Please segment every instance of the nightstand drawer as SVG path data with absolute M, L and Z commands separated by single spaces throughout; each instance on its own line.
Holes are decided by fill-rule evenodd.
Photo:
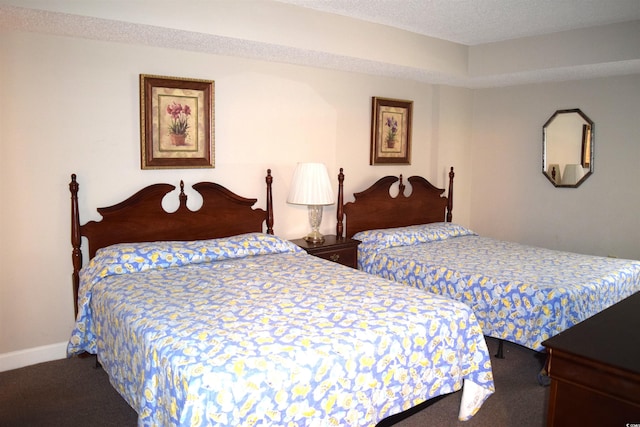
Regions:
M 314 252 L 313 255 L 318 257 L 342 264 L 353 268 L 357 268 L 357 250 L 354 251 L 351 247 L 343 249 L 324 251 Z
M 315 244 L 307 242 L 303 239 L 292 240 L 293 243 L 299 246 L 309 254 L 353 268 L 357 268 L 357 248 L 360 242 L 359 240 L 338 238 L 334 235 L 327 235 L 324 242 Z

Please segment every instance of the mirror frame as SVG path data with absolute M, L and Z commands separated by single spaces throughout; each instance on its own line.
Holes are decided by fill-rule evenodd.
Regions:
M 578 187 L 593 173 L 594 147 L 594 124 L 592 120 L 578 108 L 570 109 L 558 110 L 547 120 L 543 126 L 543 132 L 542 173 L 555 187 L 574 188 Z M 547 172 L 546 168 L 548 167 L 547 156 L 547 128 L 558 115 L 576 113 L 584 120 L 589 127 L 589 131 L 587 133 L 583 127 L 582 135 L 582 145 L 581 160 L 582 167 L 588 170 L 576 184 L 561 184 L 556 182 Z M 590 146 L 589 152 L 585 155 L 585 147 Z

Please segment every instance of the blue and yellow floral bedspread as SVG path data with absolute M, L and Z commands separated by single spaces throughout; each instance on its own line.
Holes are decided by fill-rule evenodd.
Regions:
M 640 290 L 640 261 L 605 258 L 545 249 L 478 236 L 464 227 L 447 222 L 394 229 L 365 231 L 353 237 L 364 242 L 359 246 L 359 268 L 364 271 L 464 302 L 473 309 L 484 333 L 489 336 L 508 340 L 538 351 L 544 350 L 541 342 Z
M 481 329 L 472 311 L 466 305 L 307 255 L 289 242 L 263 234 L 251 234 L 224 239 L 184 243 L 176 242 L 114 246 L 101 250 L 81 274 L 79 314 L 68 348 L 69 356 L 85 350 L 97 354 L 114 386 L 139 414 L 139 425 L 188 426 L 220 425 L 235 426 L 272 425 L 324 426 L 337 425 L 368 426 L 430 398 L 464 388 L 460 419 L 469 419 L 494 390 L 490 360 Z

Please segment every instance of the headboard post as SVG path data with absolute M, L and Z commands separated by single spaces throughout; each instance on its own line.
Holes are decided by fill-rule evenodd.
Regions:
M 181 207 L 178 209 L 186 209 L 187 207 L 187 200 L 188 196 L 185 194 L 184 189 L 184 182 L 182 179 L 180 182 L 179 205 Z
M 271 173 L 271 169 L 267 169 L 267 175 L 265 179 L 267 186 L 267 204 L 266 208 L 267 212 L 266 213 L 267 217 L 266 218 L 267 234 L 273 234 L 274 216 L 273 212 L 272 189 L 272 185 L 273 179 Z
M 78 202 L 78 194 L 79 186 L 76 180 L 76 175 L 72 173 L 69 187 L 71 194 L 71 232 L 72 254 L 72 258 L 73 270 L 72 279 L 74 303 L 74 316 L 77 316 L 78 312 L 77 299 L 78 301 L 79 277 L 79 272 L 82 266 L 81 237 Z
M 344 219 L 344 211 L 343 188 L 344 176 L 343 172 L 343 168 L 340 168 L 338 176 L 338 197 L 337 216 L 336 235 L 339 239 L 343 237 L 344 225 L 343 223 Z
M 453 188 L 454 170 L 453 165 L 450 169 L 449 176 L 449 183 L 447 201 L 447 207 L 446 222 L 452 222 L 453 197 Z

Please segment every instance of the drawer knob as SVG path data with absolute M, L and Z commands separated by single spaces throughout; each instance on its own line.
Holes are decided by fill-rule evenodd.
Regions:
M 336 253 L 337 254 L 334 254 L 330 255 L 330 260 L 334 262 L 338 262 L 338 261 L 340 257 L 340 255 Z

